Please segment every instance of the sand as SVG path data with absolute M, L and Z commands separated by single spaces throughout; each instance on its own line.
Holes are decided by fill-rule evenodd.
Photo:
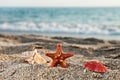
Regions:
M 0 34 L 0 80 L 120 80 L 120 41 L 111 41 L 103 40 L 92 38 L 88 38 L 82 39 L 84 38 L 63 37 L 51 37 L 45 36 L 25 35 L 4 35 Z M 56 44 L 58 43 L 62 43 L 64 52 L 73 52 L 75 55 L 73 57 L 69 58 L 66 60 L 68 67 L 66 68 L 62 68 L 58 65 L 57 67 L 51 68 L 49 67 L 51 62 L 51 60 L 49 57 L 45 56 L 45 53 L 50 51 L 54 52 L 56 48 Z M 45 64 L 30 64 L 26 62 L 20 57 L 22 52 L 32 50 L 34 46 L 40 46 L 43 48 L 39 50 L 39 52 L 47 61 L 47 63 Z M 84 63 L 90 60 L 97 60 L 101 62 L 108 68 L 106 73 L 99 73 L 93 72 L 84 68 Z

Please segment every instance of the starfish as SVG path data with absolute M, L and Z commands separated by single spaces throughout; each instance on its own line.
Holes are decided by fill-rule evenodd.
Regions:
M 66 68 L 67 66 L 66 61 L 65 63 L 65 58 L 66 60 L 69 56 L 70 57 L 74 55 L 73 53 L 69 53 L 63 54 L 62 49 L 62 45 L 61 44 L 57 44 L 56 52 L 54 53 L 46 53 L 46 56 L 50 57 L 51 59 L 52 57 L 52 62 L 50 66 L 50 67 L 54 67 L 58 65 L 59 63 L 61 67 Z

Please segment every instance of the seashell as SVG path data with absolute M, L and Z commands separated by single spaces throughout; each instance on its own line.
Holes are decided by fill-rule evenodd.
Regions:
M 23 52 L 21 56 L 24 60 L 25 59 L 32 57 L 35 53 L 35 51 L 25 51 L 27 52 Z
M 107 70 L 107 68 L 101 63 L 97 61 L 89 61 L 85 63 L 84 66 L 86 68 L 92 71 L 99 72 L 106 72 Z
M 43 64 L 47 62 L 46 61 L 42 56 L 41 58 L 41 54 L 40 56 L 37 52 L 34 56 L 34 59 L 35 63 L 39 64 Z
M 0 80 L 3 80 L 3 78 L 0 78 Z
M 27 51 L 22 53 L 21 57 L 26 61 L 29 63 L 34 64 L 42 64 L 46 63 L 46 60 L 38 53 L 36 49 L 33 51 Z

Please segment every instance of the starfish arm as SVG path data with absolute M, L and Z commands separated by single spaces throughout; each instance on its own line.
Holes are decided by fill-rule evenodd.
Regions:
M 66 53 L 68 54 L 62 54 L 63 59 L 65 59 L 69 57 L 71 57 L 75 54 L 71 53 Z
M 54 54 L 50 53 L 46 53 L 45 55 L 51 58 L 54 58 Z
M 67 66 L 66 62 L 65 61 L 61 61 L 63 62 L 60 62 L 60 66 L 64 68 L 68 67 Z
M 53 60 L 50 66 L 50 67 L 54 67 L 57 66 L 58 62 L 58 60 Z
M 57 44 L 56 51 L 57 52 L 62 51 L 62 44 Z

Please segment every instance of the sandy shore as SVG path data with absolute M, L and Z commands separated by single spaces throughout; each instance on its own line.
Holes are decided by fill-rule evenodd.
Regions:
M 82 39 L 82 38 L 62 37 L 49 37 L 45 36 L 25 35 L 4 35 L 0 34 L 0 80 L 120 80 L 120 41 L 108 41 L 92 38 L 88 38 Z M 45 56 L 45 53 L 49 51 L 55 51 L 57 42 L 58 43 L 62 43 L 64 52 L 73 52 L 75 55 L 72 57 L 66 60 L 66 61 L 68 64 L 68 68 L 62 68 L 58 66 L 54 68 L 51 68 L 49 67 L 51 60 L 49 57 Z M 40 54 L 49 62 L 45 64 L 30 64 L 24 61 L 20 56 L 22 52 L 32 50 L 33 47 L 37 45 L 38 46 L 40 46 L 44 48 L 40 50 Z M 98 73 L 87 70 L 83 66 L 86 61 L 88 61 L 89 60 L 98 60 L 104 64 L 108 69 L 108 71 L 104 73 Z

